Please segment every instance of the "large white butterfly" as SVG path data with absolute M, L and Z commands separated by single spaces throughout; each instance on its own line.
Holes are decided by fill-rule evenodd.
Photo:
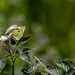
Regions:
M 20 26 L 18 27 L 17 25 L 13 25 L 11 26 L 6 30 L 5 34 L 7 35 L 11 33 L 12 33 L 12 35 L 13 39 L 18 40 L 22 37 L 26 27 L 24 26 Z

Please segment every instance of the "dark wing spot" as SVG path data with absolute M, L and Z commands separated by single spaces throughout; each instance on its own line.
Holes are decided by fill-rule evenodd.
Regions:
M 17 31 L 20 32 L 20 31 L 21 30 Z

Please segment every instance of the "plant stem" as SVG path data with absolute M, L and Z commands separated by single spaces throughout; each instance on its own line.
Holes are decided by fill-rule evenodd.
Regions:
M 10 46 L 9 48 L 9 43 L 7 41 L 6 44 L 8 48 L 8 50 L 7 50 L 11 56 Z
M 12 58 L 12 75 L 14 75 L 14 60 Z
M 35 56 L 34 57 L 42 66 L 45 70 L 46 71 L 51 75 L 53 75 L 51 71 L 47 69 L 41 61 Z
M 6 44 L 8 48 L 8 53 L 9 51 L 10 56 L 12 56 L 14 52 L 14 48 L 13 50 L 12 46 L 9 45 L 9 41 L 7 41 Z M 14 65 L 15 59 L 14 58 L 10 59 L 12 60 L 12 75 L 14 75 Z M 11 49 L 12 51 L 13 52 L 10 51 Z

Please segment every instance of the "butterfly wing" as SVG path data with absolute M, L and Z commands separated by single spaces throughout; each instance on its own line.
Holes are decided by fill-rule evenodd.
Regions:
M 13 38 L 17 40 L 18 40 L 22 37 L 25 30 L 25 26 L 21 27 L 16 27 L 18 28 L 11 31 L 12 35 Z
M 10 31 L 16 29 L 17 29 L 17 25 L 13 25 L 11 26 L 6 30 L 5 35 L 9 34 Z
M 13 25 L 11 26 L 6 30 L 5 34 L 8 35 L 11 33 L 12 33 L 12 35 L 13 39 L 18 40 L 22 37 L 26 27 L 24 26 L 19 27 L 21 26 L 18 27 L 17 25 Z

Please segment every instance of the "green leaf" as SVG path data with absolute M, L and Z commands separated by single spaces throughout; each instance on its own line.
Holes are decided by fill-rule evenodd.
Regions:
M 75 66 L 75 62 L 74 62 L 70 59 L 64 59 L 63 61 L 70 65 L 70 67 L 74 68 Z
M 58 69 L 60 68 L 55 67 L 53 68 L 49 66 L 47 66 L 47 69 L 51 71 L 49 72 L 52 72 L 52 75 L 62 75 L 62 70 Z
M 1 70 L 6 66 L 6 62 L 1 59 L 0 60 L 0 70 Z
M 28 52 L 24 52 L 26 53 L 21 53 L 19 57 L 21 59 L 26 61 L 30 63 L 31 62 Z
M 16 46 L 22 45 L 23 44 L 28 41 L 31 37 L 30 35 L 25 35 L 27 36 L 24 36 L 18 41 Z
M 0 72 L 0 75 L 10 75 L 3 72 Z
M 24 50 L 21 52 L 30 51 L 31 49 L 26 47 L 22 49 Z
M 33 65 L 32 63 L 32 65 L 28 70 L 26 69 L 22 69 L 21 72 L 23 72 L 24 75 L 32 75 L 33 71 L 35 71 L 40 64 L 37 60 Z
M 39 71 L 43 73 L 47 73 L 43 68 L 41 65 Z
M 31 49 L 26 47 L 22 49 L 24 50 L 21 52 L 26 52 L 24 51 L 30 52 L 35 50 L 36 49 Z
M 68 73 L 71 69 L 75 67 L 75 64 L 72 60 L 68 59 L 64 59 L 63 61 L 59 62 L 56 63 L 57 67 L 59 67 L 63 72 Z
M 21 72 L 23 72 L 23 75 L 32 75 L 32 73 L 29 73 L 27 69 L 22 69 Z
M 65 75 L 75 75 L 74 72 L 74 70 L 72 69 L 68 71 Z
M 59 62 L 56 63 L 57 67 L 58 67 L 64 72 L 68 72 L 70 70 L 70 66 L 67 62 L 63 61 Z
M 18 53 L 20 52 L 16 52 L 16 54 L 11 56 L 12 55 L 8 55 L 3 58 L 3 60 L 5 60 L 15 58 L 19 58 L 19 54 Z
M 10 57 L 11 59 L 18 58 L 19 58 L 19 54 L 16 54 Z
M 34 71 L 35 71 L 40 64 L 37 60 L 28 71 L 32 73 Z

